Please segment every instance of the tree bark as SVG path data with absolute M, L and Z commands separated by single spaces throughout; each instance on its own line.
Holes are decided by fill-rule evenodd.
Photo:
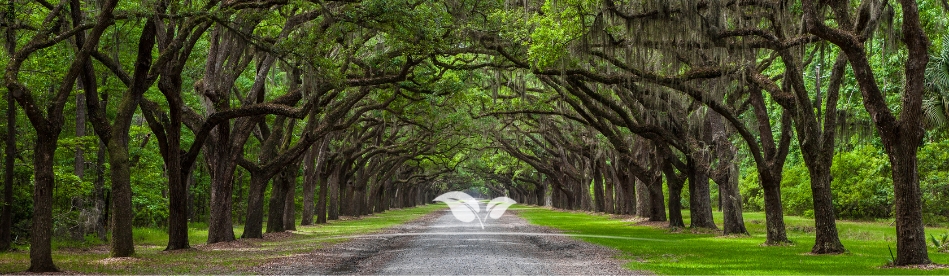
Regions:
M 226 242 L 235 240 L 232 225 L 231 209 L 232 201 L 233 178 L 236 160 L 232 158 L 230 151 L 230 146 L 228 145 L 230 128 L 227 124 L 223 124 L 216 127 L 217 137 L 211 144 L 218 144 L 215 146 L 211 146 L 212 150 L 206 151 L 207 160 L 213 164 L 211 187 L 211 202 L 208 235 L 208 244 L 220 242 Z
M 327 202 L 329 175 L 320 172 L 320 178 L 317 196 L 316 213 L 317 218 L 316 223 L 319 224 L 325 224 L 327 221 Z
M 718 163 L 714 179 L 719 188 L 720 208 L 723 214 L 723 235 L 738 234 L 748 235 L 743 219 L 742 200 L 738 186 L 739 182 L 739 172 L 738 162 L 736 162 L 737 148 L 729 139 L 731 132 L 720 115 L 710 113 L 710 128 L 713 133 L 711 144 L 712 143 L 718 159 Z
M 34 179 L 33 200 L 34 204 L 33 213 L 33 220 L 30 238 L 30 268 L 26 271 L 35 272 L 51 272 L 58 271 L 52 260 L 51 251 L 52 217 L 52 195 L 54 183 L 53 160 L 57 146 L 56 139 L 59 134 L 60 128 L 54 128 L 47 131 L 37 130 L 37 140 L 34 149 Z
M 16 147 L 16 109 L 15 100 L 9 89 L 6 94 L 7 107 L 6 112 L 6 135 L 5 140 L 4 183 L 4 192 L 3 201 L 0 206 L 0 251 L 6 251 L 11 247 L 12 239 L 12 228 L 13 178 Z M 16 44 L 15 33 L 14 28 L 8 28 L 4 33 L 5 43 L 4 48 L 11 57 Z M 6 13 L 4 16 L 4 22 L 15 22 L 14 13 Z M 10 1 L 8 5 L 9 10 L 15 10 L 15 2 Z
M 328 211 L 327 220 L 338 220 L 340 213 L 339 203 L 340 199 L 340 184 L 342 171 L 343 169 L 341 165 L 336 165 L 338 166 L 334 166 L 333 172 L 331 173 L 329 178 L 328 183 L 329 188 L 327 192 L 329 193 Z
M 690 221 L 690 228 L 702 228 L 717 229 L 712 216 L 712 212 L 708 172 L 704 162 L 699 163 L 691 162 L 692 164 L 689 176 L 689 195 L 691 220 Z M 698 153 L 701 154 L 708 154 L 706 153 Z
M 251 171 L 251 178 L 248 191 L 248 198 L 246 218 L 244 225 L 244 230 L 241 236 L 242 239 L 257 238 L 262 238 L 263 225 L 263 198 L 268 182 L 270 182 L 270 177 L 268 177 L 262 172 Z
M 340 180 L 340 185 L 345 183 L 344 187 L 341 187 L 342 191 L 339 202 L 341 216 L 357 216 L 354 211 L 356 203 L 355 200 L 355 189 L 354 184 L 350 179 Z
M 790 242 L 787 238 L 783 216 L 783 207 L 781 202 L 780 185 L 780 181 L 774 182 L 771 184 L 765 184 L 767 180 L 762 179 L 762 183 L 764 195 L 764 199 L 766 220 L 766 227 L 767 235 L 766 244 L 771 245 L 777 245 Z
M 287 192 L 289 184 L 284 175 L 280 175 L 274 179 L 271 191 L 271 196 L 269 202 L 269 207 L 267 223 L 267 233 L 281 232 L 285 231 L 284 224 L 284 211 Z M 288 173 L 285 171 L 280 173 L 282 174 Z
M 651 189 L 647 186 L 645 182 L 641 181 L 635 178 L 635 196 L 636 200 L 635 211 L 635 216 L 640 217 L 647 218 L 651 216 L 652 212 L 652 208 L 650 200 L 652 196 L 651 195 Z M 630 195 L 631 198 L 634 195 Z
M 314 194 L 318 181 L 318 172 L 316 158 L 322 151 L 322 146 L 312 146 L 309 150 L 304 158 L 304 171 L 303 194 L 303 208 L 302 213 L 301 226 L 313 224 L 314 208 Z
M 836 18 L 840 30 L 827 26 L 818 10 L 827 3 L 817 3 L 811 0 L 803 2 L 805 30 L 835 44 L 846 54 L 863 97 L 863 104 L 873 120 L 891 164 L 894 189 L 894 202 L 897 233 L 897 255 L 894 265 L 931 264 L 926 247 L 924 224 L 922 220 L 921 201 L 917 163 L 917 151 L 924 134 L 922 123 L 922 97 L 924 90 L 924 72 L 929 59 L 929 40 L 921 25 L 917 3 L 910 0 L 901 0 L 902 20 L 902 39 L 907 48 L 908 56 L 904 69 L 904 88 L 901 95 L 902 105 L 898 116 L 894 116 L 881 89 L 878 85 L 864 45 L 866 35 L 858 37 L 865 30 L 854 30 L 853 23 Z M 848 13 L 847 7 L 835 9 L 835 13 Z
M 597 158 L 592 164 L 593 170 L 593 180 L 595 203 L 594 201 L 595 212 L 604 212 L 606 207 L 605 206 L 606 198 L 604 190 L 603 172 L 601 169 L 600 162 Z
M 669 228 L 684 228 L 685 226 L 681 212 L 682 207 L 681 204 L 681 192 L 683 187 L 682 182 L 676 181 L 668 181 L 667 185 L 669 189 L 669 201 L 668 205 L 669 213 Z
M 158 132 L 153 128 L 153 132 L 164 134 L 165 147 L 163 157 L 166 168 L 169 173 L 168 185 L 169 195 L 169 209 L 168 226 L 169 240 L 165 250 L 170 251 L 190 248 L 190 243 L 188 235 L 189 193 L 189 185 L 195 163 L 182 164 L 181 136 L 183 100 L 181 96 L 181 89 L 182 83 L 180 71 L 176 73 L 166 72 L 159 82 L 159 88 L 165 96 L 169 106 L 169 118 L 168 125 L 163 127 Z M 150 126 L 158 122 L 153 117 L 154 122 L 149 122 Z M 162 144 L 160 136 L 158 144 Z M 143 113 L 147 112 L 143 109 Z
M 105 189 L 105 156 L 106 156 L 104 143 L 100 140 L 98 146 L 96 165 L 96 179 L 94 183 L 94 193 L 96 208 L 99 212 L 99 216 L 97 219 L 97 232 L 98 236 L 101 241 L 107 241 L 107 230 L 109 215 L 109 194 L 110 192 Z
M 285 231 L 296 230 L 295 220 L 296 216 L 296 207 L 295 203 L 296 189 L 296 182 L 298 169 L 298 165 L 294 165 L 287 168 L 285 179 L 285 187 L 283 215 L 283 227 Z
M 737 162 L 733 162 L 729 165 L 729 172 L 725 182 L 718 184 L 720 191 L 720 195 L 722 199 L 723 225 L 723 232 L 725 235 L 734 234 L 742 234 L 747 235 L 748 233 L 743 220 L 742 199 L 738 187 L 738 167 Z
M 7 93 L 6 126 L 5 144 L 3 200 L 0 207 L 0 251 L 6 251 L 10 249 L 12 244 L 12 219 L 14 168 L 16 149 L 16 106 L 11 93 Z

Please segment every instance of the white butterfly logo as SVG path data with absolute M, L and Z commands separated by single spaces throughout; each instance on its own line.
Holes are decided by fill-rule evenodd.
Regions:
M 477 219 L 484 230 L 484 222 L 489 218 L 498 219 L 506 212 L 507 208 L 517 202 L 512 199 L 507 197 L 498 197 L 491 200 L 487 205 L 484 211 L 487 213 L 483 218 L 478 215 L 481 211 L 478 201 L 474 198 L 467 194 L 462 192 L 453 191 L 441 195 L 435 198 L 434 201 L 444 202 L 448 205 L 455 218 L 463 222 L 470 222 Z

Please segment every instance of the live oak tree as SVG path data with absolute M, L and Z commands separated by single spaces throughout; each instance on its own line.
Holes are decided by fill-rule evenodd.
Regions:
M 902 18 L 902 39 L 908 54 L 904 69 L 905 76 L 899 113 L 895 114 L 888 106 L 867 57 L 868 53 L 865 44 L 872 34 L 872 24 L 880 15 L 877 11 L 889 7 L 884 3 L 873 1 L 861 1 L 861 5 L 855 9 L 845 2 L 821 3 L 806 0 L 802 2 L 805 30 L 837 46 L 846 56 L 859 86 L 865 108 L 870 114 L 891 164 L 894 189 L 894 214 L 897 231 L 897 255 L 894 265 L 931 264 L 928 256 L 924 226 L 922 220 L 917 152 L 924 133 L 922 125 L 922 99 L 924 92 L 925 71 L 929 60 L 929 40 L 921 25 L 917 1 L 899 1 Z M 827 26 L 828 21 L 836 22 L 836 27 Z M 832 19 L 826 17 L 828 9 Z
M 68 2 L 64 0 L 54 6 L 44 7 L 49 9 L 40 27 L 36 28 L 25 45 L 9 47 L 7 50 L 11 59 L 5 70 L 4 82 L 9 92 L 25 112 L 37 134 L 34 150 L 34 211 L 30 249 L 31 263 L 29 272 L 42 272 L 59 271 L 51 259 L 52 200 L 52 191 L 54 186 L 53 157 L 57 147 L 57 140 L 62 130 L 64 118 L 63 110 L 84 62 L 94 49 L 105 30 L 111 24 L 116 1 L 106 1 L 98 9 L 98 14 L 95 23 L 87 23 L 74 28 L 63 26 L 67 19 L 65 11 Z M 36 97 L 42 95 L 36 88 L 27 87 L 20 80 L 22 66 L 34 53 L 57 44 L 62 41 L 71 37 L 76 33 L 90 29 L 85 42 L 79 49 L 67 70 L 55 86 L 39 88 L 55 91 L 45 106 L 41 106 Z M 7 28 L 7 32 L 15 32 L 15 28 Z M 8 33 L 8 37 L 15 36 Z

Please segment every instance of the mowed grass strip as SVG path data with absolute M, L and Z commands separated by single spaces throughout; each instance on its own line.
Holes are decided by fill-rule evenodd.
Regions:
M 207 228 L 201 225 L 194 225 L 189 236 L 193 249 L 166 252 L 162 251 L 167 243 L 167 234 L 161 229 L 138 228 L 133 231 L 136 244 L 136 256 L 132 258 L 109 258 L 108 245 L 88 246 L 77 246 L 73 243 L 57 242 L 53 254 L 54 261 L 61 271 L 88 274 L 227 274 L 240 273 L 246 269 L 264 264 L 271 259 L 309 252 L 345 240 L 337 237 L 366 234 L 408 222 L 447 207 L 442 204 L 434 204 L 419 207 L 394 210 L 350 220 L 332 221 L 327 224 L 315 226 L 297 226 L 298 230 L 291 234 L 285 233 L 263 239 L 238 240 L 230 243 L 204 245 L 207 239 Z M 29 248 L 22 247 L 16 252 L 8 252 L 0 253 L 0 273 L 13 273 L 25 271 L 29 265 Z M 241 236 L 242 226 L 234 228 L 237 237 Z
M 849 252 L 838 255 L 813 255 L 809 253 L 814 243 L 813 220 L 794 216 L 786 216 L 788 235 L 794 244 L 786 246 L 761 246 L 765 240 L 764 214 L 751 212 L 743 214 L 750 236 L 724 236 L 712 234 L 694 234 L 688 229 L 673 233 L 667 229 L 636 225 L 632 222 L 614 218 L 608 215 L 554 210 L 519 205 L 514 208 L 520 216 L 534 224 L 560 229 L 568 234 L 617 236 L 651 239 L 647 240 L 635 240 L 577 237 L 582 240 L 620 250 L 623 254 L 619 257 L 630 261 L 626 265 L 629 269 L 650 271 L 660 274 L 765 274 L 769 275 L 812 274 L 932 274 L 949 275 L 949 269 L 920 269 L 884 268 L 891 258 L 888 245 L 896 251 L 895 228 L 888 222 L 863 222 L 837 221 L 841 240 Z M 930 259 L 936 263 L 949 265 L 949 254 L 936 252 L 930 248 Z M 944 228 L 927 228 L 927 234 L 941 235 L 949 231 Z M 716 221 L 721 228 L 721 212 L 715 212 Z M 688 226 L 689 214 L 686 209 L 683 213 Z

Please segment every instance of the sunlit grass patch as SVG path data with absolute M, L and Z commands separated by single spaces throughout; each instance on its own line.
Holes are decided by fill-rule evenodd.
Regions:
M 949 269 L 902 269 L 882 268 L 890 259 L 888 244 L 895 249 L 895 228 L 885 222 L 838 222 L 840 237 L 848 252 L 840 255 L 820 256 L 808 254 L 813 245 L 814 233 L 812 220 L 793 216 L 786 217 L 789 238 L 795 243 L 787 246 L 761 246 L 765 239 L 764 213 L 745 213 L 746 228 L 751 232 L 751 236 L 723 236 L 716 234 L 697 234 L 686 231 L 671 233 L 667 229 L 644 226 L 636 226 L 631 222 L 613 218 L 607 215 L 557 211 L 544 208 L 517 206 L 518 214 L 532 223 L 557 228 L 573 234 L 619 236 L 644 238 L 649 240 L 630 240 L 584 237 L 578 237 L 583 240 L 617 249 L 623 252 L 618 257 L 628 259 L 627 267 L 634 270 L 646 270 L 661 274 L 887 274 L 949 274 Z M 949 255 L 931 250 L 930 257 L 935 263 L 949 264 Z M 926 233 L 941 233 L 947 230 L 931 228 Z M 715 212 L 716 221 L 721 226 L 721 213 Z M 688 226 L 689 220 L 687 209 L 683 214 Z

